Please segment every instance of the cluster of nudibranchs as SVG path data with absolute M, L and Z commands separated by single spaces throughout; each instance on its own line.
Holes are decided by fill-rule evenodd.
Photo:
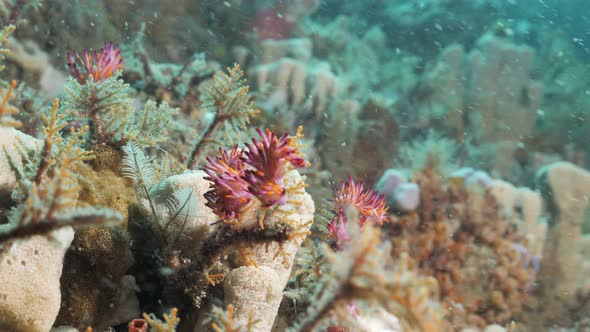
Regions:
M 328 233 L 328 237 L 334 240 L 337 248 L 341 250 L 343 246 L 350 238 L 347 225 L 348 221 L 346 215 L 350 208 L 355 209 L 358 213 L 360 228 L 368 222 L 376 224 L 381 224 L 389 219 L 387 212 L 388 209 L 384 195 L 377 192 L 370 188 L 365 190 L 362 182 L 357 182 L 353 179 L 349 177 L 348 181 L 342 183 L 340 189 L 336 189 L 333 201 L 334 212 L 335 217 L 332 218 L 327 226 Z
M 95 82 L 100 82 L 112 76 L 117 71 L 123 68 L 123 64 L 118 45 L 111 43 L 105 43 L 104 47 L 99 50 L 101 51 L 92 51 L 84 50 L 81 56 L 77 51 L 67 52 L 68 63 L 67 65 L 72 76 L 77 79 L 80 84 L 86 84 L 87 80 L 91 79 Z
M 260 141 L 254 138 L 251 144 L 246 144 L 246 149 L 241 149 L 236 146 L 229 151 L 220 150 L 219 154 L 215 159 L 207 158 L 208 164 L 204 169 L 208 176 L 206 179 L 212 182 L 211 188 L 205 195 L 207 205 L 223 220 L 239 219 L 241 215 L 250 205 L 253 199 L 258 199 L 263 207 L 285 204 L 286 200 L 286 189 L 282 179 L 291 168 L 304 168 L 307 164 L 297 146 L 297 140 L 285 134 L 278 137 L 268 129 L 264 131 L 257 129 L 258 134 L 262 137 Z

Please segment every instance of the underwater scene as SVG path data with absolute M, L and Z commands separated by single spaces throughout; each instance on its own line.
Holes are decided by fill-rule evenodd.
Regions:
M 382 332 L 467 332 L 590 331 L 590 1 L 581 0 L 0 0 L 0 332 Z

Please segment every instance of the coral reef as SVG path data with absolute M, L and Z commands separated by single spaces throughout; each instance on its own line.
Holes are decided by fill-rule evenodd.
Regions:
M 463 331 L 555 331 L 588 329 L 590 290 L 586 278 L 590 253 L 588 117 L 589 113 L 587 24 L 582 1 L 523 2 L 496 0 L 455 1 L 451 0 L 353 1 L 322 0 L 132 1 L 94 0 L 50 1 L 0 0 L 0 331 L 263 331 Z

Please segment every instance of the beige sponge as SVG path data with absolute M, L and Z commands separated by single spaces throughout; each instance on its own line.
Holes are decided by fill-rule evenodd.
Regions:
M 276 314 L 282 298 L 282 294 L 284 286 L 278 275 L 272 268 L 264 266 L 256 267 L 248 267 L 244 266 L 235 269 L 228 273 L 224 281 L 225 302 L 233 304 L 237 308 L 235 318 L 241 322 L 245 322 L 258 320 L 252 331 L 270 331 L 274 322 Z
M 586 271 L 580 271 L 586 258 L 580 256 L 583 248 L 582 233 L 582 224 L 590 196 L 590 172 L 566 162 L 559 162 L 547 166 L 538 172 L 538 182 L 546 202 L 548 209 L 551 214 L 551 220 L 546 247 L 544 251 L 541 273 L 545 280 L 551 280 L 556 283 L 555 296 L 560 297 L 573 297 L 587 277 Z
M 70 227 L 65 227 L 51 233 L 47 236 L 33 236 L 24 240 L 15 242 L 0 253 L 0 331 L 27 332 L 44 332 L 49 331 L 53 324 L 59 311 L 61 302 L 60 279 L 62 272 L 64 255 L 74 237 L 74 230 Z
M 224 282 L 225 298 L 225 305 L 233 304 L 236 310 L 236 317 L 242 322 L 246 323 L 251 314 L 254 320 L 259 322 L 254 326 L 253 332 L 267 332 L 271 330 L 283 296 L 283 291 L 288 281 L 296 254 L 305 236 L 299 236 L 280 244 L 276 242 L 251 245 L 252 260 L 256 262 L 256 266 L 244 266 L 238 267 L 229 272 Z M 315 209 L 312 197 L 302 189 L 294 191 L 287 190 L 287 203 L 277 209 L 264 221 L 265 225 L 288 224 L 302 234 L 309 230 Z M 286 175 L 284 180 L 286 188 L 295 187 L 304 180 L 297 171 L 293 170 Z

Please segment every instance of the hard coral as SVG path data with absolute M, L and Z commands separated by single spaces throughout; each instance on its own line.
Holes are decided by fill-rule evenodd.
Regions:
M 208 201 L 207 206 L 211 207 L 217 215 L 225 219 L 239 218 L 254 197 L 260 201 L 263 207 L 269 207 L 275 205 L 282 205 L 286 202 L 285 195 L 286 191 L 283 181 L 284 176 L 289 170 L 290 165 L 296 168 L 306 167 L 306 163 L 299 151 L 295 140 L 286 134 L 278 137 L 268 129 L 264 131 L 257 129 L 262 141 L 252 139 L 252 144 L 246 144 L 247 150 L 243 151 L 235 147 L 229 152 L 224 151 L 220 149 L 220 154 L 215 160 L 208 158 L 209 165 L 204 168 L 208 176 L 207 180 L 213 182 L 210 191 L 204 194 Z
M 67 52 L 68 63 L 68 67 L 72 76 L 76 78 L 80 84 L 85 84 L 87 80 L 91 79 L 96 82 L 98 82 L 110 77 L 118 70 L 123 69 L 123 64 L 120 52 L 119 46 L 112 43 L 105 43 L 103 48 L 101 48 L 99 52 L 95 51 L 91 52 L 85 49 L 81 57 L 77 51 Z

